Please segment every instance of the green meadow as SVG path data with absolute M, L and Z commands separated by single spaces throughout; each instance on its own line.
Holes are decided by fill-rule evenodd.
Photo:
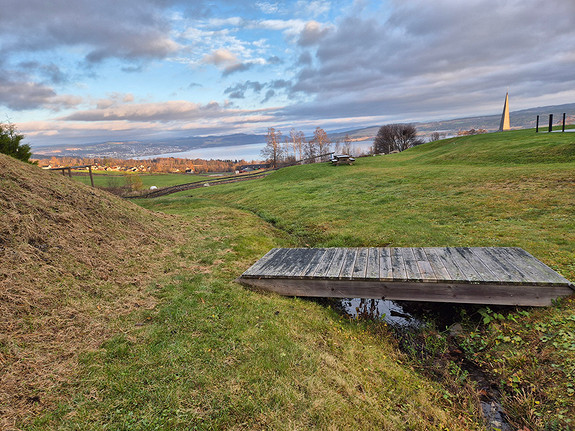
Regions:
M 517 246 L 525 249 L 570 279 L 575 281 L 575 133 L 534 134 L 533 129 L 448 139 L 422 145 L 399 154 L 358 158 L 354 166 L 306 165 L 282 169 L 263 179 L 192 190 L 156 199 L 141 199 L 134 202 L 153 211 L 176 215 L 188 234 L 184 245 L 173 249 L 173 257 L 163 262 L 166 274 L 181 266 L 180 274 L 153 282 L 146 293 L 157 298 L 157 305 L 112 318 L 118 334 L 96 350 L 81 355 L 81 370 L 68 389 L 70 398 L 35 421 L 26 429 L 99 430 L 205 429 L 440 430 L 487 429 L 481 414 L 479 387 L 450 353 L 456 348 L 498 386 L 502 404 L 514 429 L 572 429 L 575 423 L 575 304 L 572 297 L 545 308 L 460 308 L 462 330 L 456 335 L 432 323 L 419 334 L 417 351 L 401 350 L 394 331 L 383 321 L 349 319 L 316 302 L 252 291 L 234 283 L 235 278 L 274 246 Z
M 106 188 L 122 187 L 132 183 L 134 178 L 141 180 L 141 185 L 143 189 L 149 189 L 152 185 L 159 188 L 182 184 L 205 181 L 210 178 L 218 178 L 205 175 L 174 174 L 146 173 L 134 173 L 108 172 L 104 173 L 98 172 L 93 175 L 94 183 L 95 187 Z M 73 174 L 73 179 L 87 185 L 91 184 L 89 175 L 83 170 L 81 176 Z

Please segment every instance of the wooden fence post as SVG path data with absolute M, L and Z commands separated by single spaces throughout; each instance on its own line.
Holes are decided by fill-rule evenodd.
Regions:
M 536 124 L 536 133 L 538 133 L 539 125 L 539 115 L 537 115 Z
M 552 132 L 553 115 L 554 114 L 549 114 L 549 121 L 548 132 Z

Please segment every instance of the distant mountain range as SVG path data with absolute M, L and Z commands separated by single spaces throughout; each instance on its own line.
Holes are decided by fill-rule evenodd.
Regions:
M 265 142 L 266 135 L 232 134 L 221 136 L 189 137 L 142 141 L 112 141 L 96 143 L 79 144 L 74 147 L 66 146 L 58 146 L 42 147 L 32 151 L 35 158 L 48 158 L 53 156 L 62 157 L 105 158 L 114 158 L 125 159 L 188 151 L 188 150 L 215 147 L 254 144 Z
M 265 142 L 266 135 L 244 134 L 232 134 L 223 136 L 189 137 L 169 139 L 144 141 L 127 141 L 80 144 L 73 148 L 53 146 L 33 150 L 34 157 L 41 158 L 54 156 L 63 157 L 101 158 L 107 157 L 125 159 L 180 152 L 197 149 L 228 146 L 238 146 Z M 501 115 L 478 116 L 427 122 L 414 123 L 420 135 L 425 138 L 434 132 L 439 132 L 448 136 L 456 135 L 460 131 L 483 129 L 491 132 L 498 131 Z M 510 112 L 511 129 L 535 128 L 536 122 L 536 116 L 540 114 L 540 127 L 546 127 L 548 123 L 548 114 L 554 114 L 554 124 L 559 124 L 562 120 L 562 114 L 566 112 L 567 124 L 575 124 L 575 103 L 540 107 Z M 347 134 L 354 141 L 361 141 L 373 139 L 382 125 L 376 125 L 346 131 L 328 132 L 331 141 L 343 140 Z

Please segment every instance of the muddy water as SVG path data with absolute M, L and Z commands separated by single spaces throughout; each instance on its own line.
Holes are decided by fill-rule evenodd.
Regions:
M 429 325 L 440 330 L 449 329 L 451 333 L 461 330 L 460 323 L 463 315 L 472 316 L 481 307 L 451 304 L 406 302 L 356 298 L 347 298 L 337 302 L 335 308 L 343 314 L 352 318 L 383 320 L 393 329 L 396 337 L 403 337 L 410 334 L 415 335 Z M 488 430 L 512 431 L 512 427 L 506 422 L 504 410 L 498 400 L 500 395 L 496 385 L 489 378 L 486 374 L 471 361 L 463 356 L 459 361 L 460 365 L 468 374 L 468 378 L 475 382 L 479 392 L 481 406 Z

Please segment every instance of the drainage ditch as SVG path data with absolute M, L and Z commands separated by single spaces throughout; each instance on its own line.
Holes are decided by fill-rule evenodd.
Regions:
M 415 357 L 416 361 L 432 363 L 437 367 L 440 363 L 449 366 L 449 361 L 455 363 L 466 381 L 472 381 L 479 398 L 484 419 L 489 430 L 512 431 L 511 427 L 507 421 L 505 412 L 500 402 L 500 394 L 497 383 L 471 360 L 465 356 L 464 350 L 457 345 L 457 336 L 462 330 L 463 315 L 472 318 L 478 316 L 477 310 L 482 307 L 472 305 L 410 302 L 355 298 L 330 301 L 332 306 L 344 316 L 355 319 L 367 319 L 385 322 L 391 330 L 401 350 L 411 357 Z M 428 343 L 423 339 L 429 330 L 436 331 L 444 345 L 436 351 L 429 349 Z

